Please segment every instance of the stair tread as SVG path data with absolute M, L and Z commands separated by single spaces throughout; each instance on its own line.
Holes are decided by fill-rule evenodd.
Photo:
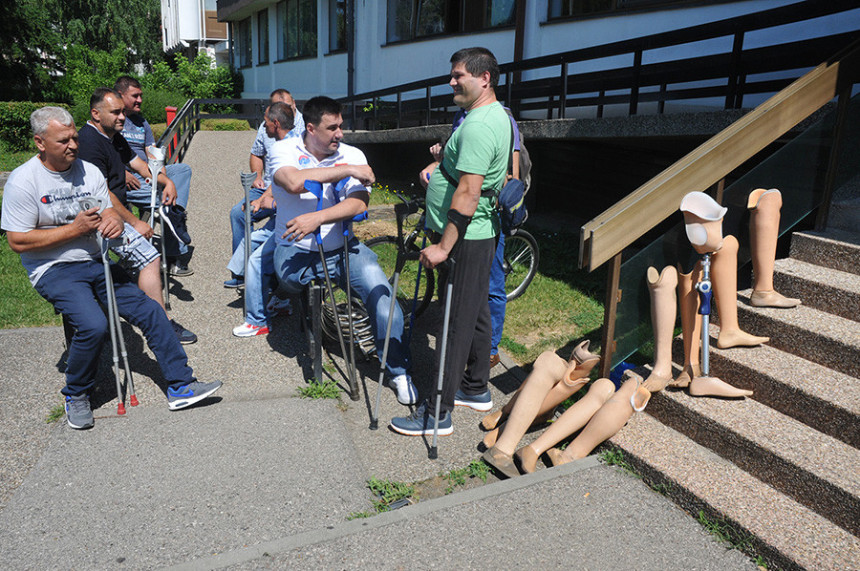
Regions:
M 840 441 L 798 421 L 751 398 L 736 400 L 702 397 L 692 397 L 684 390 L 665 390 L 652 396 L 655 405 L 662 399 L 668 399 L 704 418 L 722 426 L 729 431 L 784 460 L 860 499 L 860 451 Z
M 817 335 L 831 338 L 853 347 L 860 349 L 860 326 L 857 322 L 804 305 L 789 309 L 752 307 L 749 303 L 751 289 L 738 291 L 739 313 L 747 312 L 763 316 L 804 330 L 813 331 Z M 767 332 L 750 332 L 766 336 Z
M 699 498 L 725 517 L 738 523 L 764 543 L 801 567 L 813 569 L 844 569 L 860 560 L 860 539 L 811 510 L 771 487 L 646 413 L 634 415 L 628 424 L 611 439 L 613 443 L 658 471 L 674 483 Z
M 775 272 L 799 278 L 833 288 L 845 290 L 855 294 L 860 292 L 860 275 L 829 268 L 793 258 L 786 258 L 775 261 Z
M 718 326 L 711 324 L 710 331 L 712 342 L 710 348 L 710 353 L 770 376 L 800 392 L 809 394 L 844 409 L 853 414 L 860 415 L 860 379 L 832 369 L 788 352 L 772 347 L 767 344 L 756 347 L 742 347 L 727 349 L 720 349 L 715 346 L 719 330 Z M 726 382 L 744 389 L 755 390 L 755 384 L 747 379 L 737 379 L 723 378 Z

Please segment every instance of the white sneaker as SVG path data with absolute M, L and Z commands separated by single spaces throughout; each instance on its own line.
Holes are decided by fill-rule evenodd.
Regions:
M 289 299 L 282 299 L 273 295 L 267 305 L 265 310 L 270 314 L 277 314 L 292 315 L 292 307 Z
M 401 374 L 389 380 L 390 386 L 397 392 L 397 399 L 400 404 L 407 405 L 411 405 L 416 403 L 418 394 L 416 389 L 410 377 L 405 374 Z
M 269 333 L 269 329 L 268 326 L 258 326 L 250 324 L 246 322 L 232 330 L 232 335 L 239 337 L 248 337 L 260 335 L 265 335 Z

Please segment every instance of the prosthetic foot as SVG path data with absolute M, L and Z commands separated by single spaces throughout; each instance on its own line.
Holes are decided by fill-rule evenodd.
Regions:
M 726 383 L 717 377 L 703 376 L 694 377 L 689 386 L 689 394 L 692 396 L 705 396 L 718 397 L 739 398 L 753 395 L 753 391 L 740 389 Z

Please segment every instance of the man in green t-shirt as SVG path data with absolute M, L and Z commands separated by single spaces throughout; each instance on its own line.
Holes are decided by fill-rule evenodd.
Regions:
M 439 435 L 453 433 L 451 413 L 455 405 L 467 406 L 482 412 L 492 409 L 492 399 L 488 388 L 491 323 L 488 302 L 489 275 L 499 231 L 499 219 L 494 209 L 495 197 L 505 181 L 511 147 L 511 128 L 508 116 L 496 98 L 495 91 L 499 76 L 498 64 L 493 54 L 485 48 L 465 48 L 451 56 L 451 82 L 455 104 L 469 112 L 466 118 L 448 141 L 442 163 L 430 176 L 426 197 L 427 225 L 436 236 L 432 244 L 421 252 L 421 263 L 432 269 L 452 258 L 456 261 L 451 277 L 443 274 L 440 288 L 444 291 L 448 277 L 452 279 L 451 313 L 443 375 L 442 403 L 439 421 Z M 435 409 L 425 400 L 411 416 L 392 418 L 392 430 L 407 435 L 432 434 L 435 421 Z M 437 379 L 439 364 L 435 361 L 432 379 Z M 441 343 L 441 333 L 436 340 Z

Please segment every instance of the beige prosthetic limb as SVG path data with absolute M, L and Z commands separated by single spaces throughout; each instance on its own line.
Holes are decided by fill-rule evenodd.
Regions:
M 667 266 L 659 273 L 655 267 L 648 267 L 646 278 L 650 293 L 652 326 L 654 335 L 654 365 L 652 371 L 641 388 L 651 393 L 664 389 L 672 380 L 672 366 L 671 349 L 677 310 L 676 295 L 676 288 L 678 284 L 678 273 L 675 267 Z
M 747 206 L 750 211 L 750 235 L 754 282 L 750 302 L 751 306 L 760 307 L 791 308 L 801 304 L 799 299 L 786 297 L 774 290 L 773 277 L 782 201 L 781 194 L 776 188 L 767 190 L 759 188 L 750 193 Z
M 590 340 L 585 340 L 572 350 L 567 366 L 567 375 L 556 377 L 556 381 L 561 378 L 566 378 L 570 382 L 575 379 L 574 374 L 581 376 L 588 375 L 591 369 L 599 360 L 600 356 L 589 351 Z M 521 386 L 501 409 L 485 416 L 481 423 L 484 430 L 492 430 L 499 426 L 510 414 L 515 404 L 522 386 Z M 573 393 L 561 397 L 556 404 L 551 406 L 550 412 Z M 558 395 L 547 396 L 548 403 L 557 399 Z M 563 387 L 559 387 L 559 395 L 564 395 Z M 562 362 L 560 358 L 552 362 Z M 586 362 L 590 365 L 586 370 Z M 541 406 L 542 412 L 545 407 Z M 583 371 L 583 374 L 578 374 Z
M 569 408 L 554 422 L 547 429 L 542 435 L 531 444 L 517 450 L 514 456 L 515 461 L 521 473 L 529 473 L 534 472 L 539 456 L 560 442 L 582 428 L 609 399 L 615 392 L 615 385 L 609 379 L 601 378 L 593 383 L 586 394 Z
M 738 323 L 737 302 L 737 259 L 738 243 L 736 238 L 732 236 L 727 236 L 721 249 L 712 256 L 711 280 L 719 319 L 720 331 L 717 343 L 717 348 L 724 349 L 741 346 L 756 346 L 767 342 L 770 338 L 751 335 L 741 330 Z
M 680 303 L 684 350 L 684 367 L 681 374 L 670 386 L 689 387 L 690 395 L 699 396 L 740 397 L 752 395 L 751 391 L 736 388 L 715 377 L 702 377 L 699 358 L 701 346 L 701 321 L 698 314 L 699 298 L 694 286 L 701 279 L 701 267 L 698 263 L 692 273 L 684 274 L 679 272 L 678 283 L 678 295 Z M 726 254 L 734 250 L 736 261 L 737 242 L 734 237 L 728 236 L 719 254 L 726 250 Z M 712 265 L 712 278 L 717 274 L 716 253 Z M 732 306 L 735 324 L 737 324 L 737 313 L 736 302 L 733 300 Z M 718 302 L 722 330 L 723 306 Z M 730 278 L 736 280 L 736 269 Z M 717 280 L 713 280 L 715 293 Z M 723 256 L 723 260 L 732 258 Z
M 547 455 L 555 467 L 585 457 L 597 446 L 618 432 L 626 423 L 634 412 L 630 402 L 631 396 L 635 393 L 641 382 L 641 378 L 629 378 L 621 387 L 594 415 L 588 422 L 581 432 L 567 447 L 563 452 L 554 448 L 547 450 Z
M 522 437 L 531 426 L 544 423 L 558 406 L 588 382 L 588 376 L 593 367 L 599 362 L 599 356 L 589 353 L 578 356 L 572 355 L 572 359 L 566 363 L 551 351 L 547 351 L 536 360 L 533 371 L 520 388 L 502 410 L 508 409 L 509 413 L 504 415 L 507 420 L 488 432 L 484 437 L 483 442 L 486 449 L 495 446 L 500 434 L 510 434 L 507 455 L 511 454 Z M 561 376 L 557 375 L 560 364 L 564 364 L 565 369 Z M 512 423 L 511 417 L 518 408 L 517 419 Z M 548 376 L 553 376 L 552 384 L 548 385 Z M 524 398 L 529 400 L 526 404 L 518 405 Z M 540 374 L 534 376 L 540 367 Z M 580 358 L 586 359 L 579 363 Z

